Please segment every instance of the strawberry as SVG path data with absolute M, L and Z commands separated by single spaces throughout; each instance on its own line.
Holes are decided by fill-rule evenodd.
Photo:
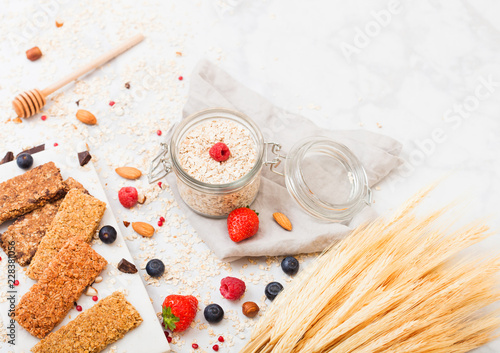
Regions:
M 235 242 L 239 242 L 250 237 L 251 237 L 257 233 L 259 226 L 259 221 L 258 214 L 254 211 L 247 207 L 234 209 L 228 216 L 227 221 L 228 232 L 231 240 Z
M 198 305 L 198 300 L 193 296 L 174 295 L 170 295 L 165 298 L 162 306 L 162 310 L 164 326 L 174 332 L 181 332 L 186 330 L 190 325 L 196 316 Z

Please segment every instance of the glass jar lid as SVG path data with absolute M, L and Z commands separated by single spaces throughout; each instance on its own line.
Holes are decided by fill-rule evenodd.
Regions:
M 316 218 L 332 222 L 340 222 L 349 220 L 365 206 L 371 204 L 371 194 L 366 173 L 358 158 L 344 145 L 325 137 L 317 136 L 307 138 L 296 143 L 288 154 L 285 161 L 285 171 L 284 175 L 287 189 L 290 194 L 303 209 Z

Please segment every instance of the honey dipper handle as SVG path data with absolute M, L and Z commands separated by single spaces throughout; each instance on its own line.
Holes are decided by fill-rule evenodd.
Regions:
M 142 41 L 145 37 L 141 34 L 138 34 L 130 39 L 119 46 L 106 53 L 92 62 L 83 67 L 42 90 L 43 97 L 46 97 L 55 91 L 59 89 L 67 84 L 92 70 L 97 68 L 102 65 L 121 54 Z

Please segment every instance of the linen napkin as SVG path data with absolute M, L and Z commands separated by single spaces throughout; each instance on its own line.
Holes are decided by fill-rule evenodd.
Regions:
M 231 261 L 247 256 L 267 256 L 290 255 L 322 251 L 334 241 L 345 237 L 353 228 L 375 217 L 375 213 L 368 205 L 347 224 L 331 223 L 321 221 L 309 215 L 289 194 L 285 186 L 284 178 L 271 172 L 268 168 L 264 167 L 259 193 L 251 208 L 258 212 L 260 221 L 259 230 L 255 236 L 238 243 L 231 241 L 228 235 L 226 219 L 212 219 L 201 216 L 192 211 L 182 200 L 178 192 L 174 172 L 168 175 L 167 180 L 179 205 L 198 234 L 216 255 L 224 261 Z M 188 99 L 183 112 L 184 118 L 196 112 L 207 108 L 222 107 L 238 111 L 250 117 L 261 129 L 265 140 L 281 143 L 283 155 L 299 140 L 308 136 L 326 136 L 345 145 L 353 151 L 365 168 L 370 186 L 374 185 L 402 163 L 398 156 L 402 147 L 400 143 L 391 138 L 382 135 L 361 130 L 345 131 L 325 131 L 306 118 L 289 112 L 275 106 L 258 94 L 238 82 L 227 73 L 204 59 L 196 67 L 192 75 Z M 293 224 L 293 229 L 290 233 L 277 225 L 272 216 L 273 212 L 284 212 Z M 333 192 L 336 186 L 333 180 L 331 187 Z

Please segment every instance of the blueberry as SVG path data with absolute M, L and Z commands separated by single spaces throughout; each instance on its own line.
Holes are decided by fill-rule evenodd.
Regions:
M 296 274 L 298 272 L 299 268 L 299 264 L 298 260 L 294 257 L 290 256 L 286 257 L 285 257 L 281 263 L 281 267 L 283 271 L 287 274 L 291 276 Z
M 278 282 L 272 282 L 268 284 L 265 289 L 265 294 L 268 299 L 273 300 L 274 300 L 277 295 L 283 290 L 283 286 Z
M 23 169 L 29 169 L 33 164 L 33 157 L 28 153 L 23 153 L 19 155 L 16 160 L 18 167 L 22 168 Z
M 163 262 L 161 260 L 157 259 L 153 259 L 148 262 L 146 266 L 146 272 L 152 277 L 158 277 L 162 276 L 165 271 L 165 266 Z
M 216 304 L 209 304 L 204 310 L 204 316 L 207 321 L 211 323 L 217 323 L 219 322 L 223 319 L 224 315 L 224 311 L 220 305 Z
M 115 228 L 109 225 L 106 225 L 101 228 L 99 232 L 99 237 L 103 243 L 107 244 L 111 244 L 112 243 L 116 240 L 117 234 Z

